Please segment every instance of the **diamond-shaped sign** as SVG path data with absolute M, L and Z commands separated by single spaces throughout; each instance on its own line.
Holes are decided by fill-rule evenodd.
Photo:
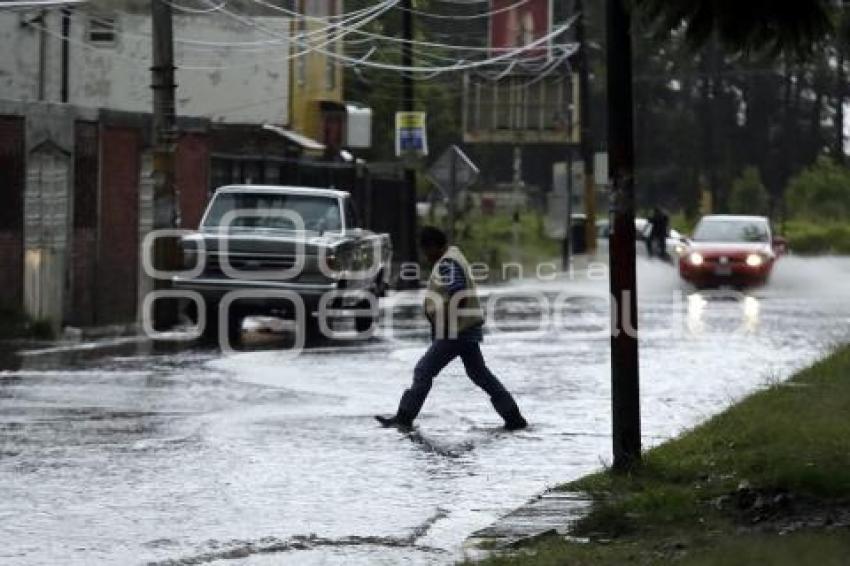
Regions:
M 472 185 L 477 181 L 480 171 L 468 156 L 457 145 L 452 145 L 444 151 L 428 170 L 428 176 L 444 193 L 450 196 Z

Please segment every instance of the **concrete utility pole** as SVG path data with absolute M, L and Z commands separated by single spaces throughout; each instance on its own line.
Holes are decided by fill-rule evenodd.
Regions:
M 175 95 L 176 88 L 174 58 L 172 8 L 168 0 L 151 0 L 152 34 L 153 141 L 154 209 L 153 226 L 155 230 L 176 228 L 179 217 L 179 204 L 175 187 L 175 157 L 177 138 Z M 176 240 L 172 238 L 157 238 L 154 248 L 154 265 L 161 270 L 177 270 L 180 266 L 180 256 Z M 177 309 L 167 301 L 161 300 L 155 303 L 154 314 L 154 326 L 158 331 L 173 327 L 177 321 Z M 154 288 L 158 290 L 170 288 L 170 281 L 154 280 Z
M 522 174 L 522 147 L 519 143 L 515 143 L 513 150 L 513 165 L 512 198 L 513 213 L 512 224 L 512 261 L 515 263 L 520 263 L 520 245 L 521 241 L 520 232 L 520 207 L 521 193 L 523 185 Z
M 607 0 L 607 71 L 609 172 L 612 184 L 612 208 L 613 220 L 610 250 L 610 286 L 612 306 L 612 409 L 614 470 L 627 472 L 640 462 L 641 448 L 637 319 L 634 170 L 635 161 L 633 126 L 632 60 L 630 22 L 623 0 Z
M 586 14 L 583 0 L 575 0 L 575 12 L 580 15 L 576 23 L 576 40 L 579 45 L 578 58 L 579 83 L 580 143 L 580 151 L 584 166 L 584 194 L 586 221 L 586 250 L 589 255 L 595 253 L 597 247 L 596 236 L 596 199 L 594 169 L 594 150 L 592 137 L 590 103 L 588 46 L 586 36 Z
M 573 186 L 573 152 L 571 147 L 568 147 L 566 169 L 566 207 L 565 214 L 566 216 L 564 238 L 562 242 L 562 270 L 569 274 L 572 252 L 572 235 L 571 231 L 572 225 L 573 208 L 572 204 L 574 187 Z
M 405 204 L 405 209 L 402 213 L 405 220 L 407 248 L 402 251 L 405 261 L 417 262 L 417 226 L 416 195 L 417 177 L 413 162 L 405 164 L 404 176 L 406 197 Z M 413 43 L 414 35 L 412 5 L 412 0 L 401 0 L 402 18 L 402 33 L 404 41 L 402 45 L 401 62 L 402 66 L 408 68 L 413 67 Z M 402 111 L 411 112 L 415 110 L 415 90 L 412 74 L 406 72 L 402 78 Z

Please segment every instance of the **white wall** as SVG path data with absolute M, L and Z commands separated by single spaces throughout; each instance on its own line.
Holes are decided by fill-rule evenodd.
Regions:
M 284 44 L 249 49 L 230 47 L 199 47 L 177 42 L 176 46 L 178 115 L 204 118 L 231 123 L 288 123 L 289 73 L 288 46 Z M 87 42 L 88 15 L 79 10 L 72 16 L 70 50 L 70 103 L 86 107 L 96 107 L 135 112 L 150 112 L 152 104 L 150 65 L 151 61 L 150 17 L 142 14 L 119 14 L 118 40 L 114 46 L 97 47 Z M 15 100 L 36 100 L 38 91 L 39 30 L 32 26 L 21 26 L 21 20 L 37 16 L 36 12 L 0 12 L 0 98 Z M 175 37 L 221 43 L 242 43 L 276 41 L 275 36 L 288 37 L 289 21 L 283 18 L 253 18 L 257 25 L 274 31 L 274 35 L 248 27 L 222 16 L 175 16 Z M 61 18 L 58 10 L 49 11 L 46 27 L 48 32 L 46 99 L 59 102 L 61 86 Z M 219 70 L 189 70 L 180 66 L 225 67 Z

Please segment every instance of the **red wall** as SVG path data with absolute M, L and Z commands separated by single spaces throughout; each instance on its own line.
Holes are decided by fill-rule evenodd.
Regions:
M 549 34 L 551 30 L 550 13 L 552 0 L 529 0 L 518 5 L 516 0 L 491 0 L 490 4 L 491 10 L 497 12 L 491 17 L 490 28 L 490 47 L 500 50 L 494 51 L 493 55 L 503 54 L 505 49 L 514 49 L 531 43 Z M 546 55 L 548 48 L 547 44 L 540 47 L 523 52 L 522 57 L 527 58 L 538 57 Z
M 181 228 L 196 229 L 199 224 L 207 203 L 209 191 L 209 170 L 210 156 L 208 135 L 200 133 L 186 133 L 181 136 L 178 144 L 176 158 L 176 184 L 179 191 L 181 212 Z
M 99 124 L 92 122 L 76 122 L 75 127 L 73 204 L 73 221 L 71 267 L 71 297 L 68 323 L 79 326 L 93 325 L 96 320 L 95 304 L 97 253 L 98 193 L 100 148 L 99 143 Z
M 96 284 L 97 292 L 95 300 L 96 324 L 134 321 L 136 315 L 139 262 L 138 216 L 139 212 L 139 190 L 141 132 L 131 128 L 105 126 L 102 132 L 99 234 Z
M 25 181 L 24 156 L 25 123 L 21 117 L 0 116 L 0 308 L 18 310 L 23 309 L 23 228 L 24 209 L 23 200 Z

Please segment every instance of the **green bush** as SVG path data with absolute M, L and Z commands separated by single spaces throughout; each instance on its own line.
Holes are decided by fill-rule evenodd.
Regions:
M 729 212 L 735 214 L 744 214 L 767 215 L 769 211 L 769 195 L 762 182 L 758 169 L 754 167 L 747 167 L 737 179 L 733 181 L 728 203 Z
M 789 182 L 786 194 L 789 218 L 802 219 L 818 222 L 825 221 L 850 223 L 850 169 L 826 157 L 820 157 L 813 165 L 803 171 Z
M 484 262 L 490 267 L 490 280 L 500 280 L 502 275 L 502 264 L 513 261 L 513 216 L 507 213 L 488 215 L 473 213 L 458 222 L 455 241 L 470 262 Z M 520 215 L 520 263 L 528 268 L 542 262 L 550 262 L 560 257 L 560 242 L 549 238 L 545 232 L 543 216 L 537 213 L 527 212 Z
M 795 253 L 804 254 L 819 254 L 823 253 L 850 254 L 850 223 L 817 223 L 797 220 L 788 222 L 785 228 L 784 234 L 788 241 L 790 250 Z

